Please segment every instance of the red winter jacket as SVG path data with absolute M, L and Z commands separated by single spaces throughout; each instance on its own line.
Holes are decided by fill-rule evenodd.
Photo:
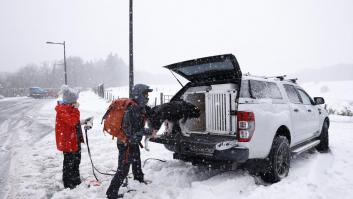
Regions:
M 68 152 L 77 152 L 78 150 L 78 141 L 76 125 L 80 122 L 80 114 L 79 110 L 71 105 L 62 104 L 58 104 L 55 108 L 56 112 L 57 112 L 56 117 L 56 124 L 55 128 L 56 134 L 56 142 L 57 148 L 59 151 Z

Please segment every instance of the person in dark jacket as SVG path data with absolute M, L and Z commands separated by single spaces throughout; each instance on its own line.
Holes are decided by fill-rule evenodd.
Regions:
M 65 85 L 61 89 L 62 97 L 62 101 L 58 101 L 58 103 L 55 109 L 57 113 L 56 116 L 56 123 L 55 127 L 56 137 L 56 145 L 58 150 L 63 152 L 64 157 L 63 164 L 63 176 L 62 176 L 64 187 L 72 189 L 81 183 L 79 167 L 81 160 L 81 149 L 80 145 L 83 141 L 82 130 L 80 124 L 80 113 L 78 109 L 78 92 L 75 90 Z
M 122 126 L 126 135 L 128 139 L 128 143 L 126 145 L 118 140 L 117 145 L 119 151 L 118 166 L 117 172 L 113 178 L 109 187 L 106 194 L 109 199 L 113 199 L 117 198 L 122 197 L 122 194 L 118 194 L 119 189 L 125 179 L 129 173 L 130 165 L 132 165 L 133 179 L 145 184 L 144 175 L 141 166 L 140 150 L 139 145 L 144 135 L 150 135 L 156 133 L 149 128 L 145 128 L 145 122 L 147 118 L 146 108 L 149 99 L 148 97 L 148 93 L 153 91 L 146 85 L 142 84 L 138 84 L 133 87 L 132 93 L 132 98 L 136 104 L 130 105 L 124 115 Z

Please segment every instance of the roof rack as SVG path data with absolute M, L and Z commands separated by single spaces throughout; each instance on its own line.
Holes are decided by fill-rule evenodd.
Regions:
M 295 83 L 296 85 L 298 78 L 286 79 L 285 80 L 286 75 L 282 76 L 278 76 L 275 78 L 277 78 L 281 81 L 287 81 L 293 83 Z
M 244 74 L 246 76 L 256 77 L 257 78 L 270 79 L 272 78 L 277 79 L 281 81 L 288 81 L 292 83 L 295 83 L 296 85 L 298 78 L 286 79 L 284 78 L 288 75 L 271 76 L 261 76 L 251 75 L 249 72 Z
M 244 74 L 245 76 L 249 76 L 254 77 L 267 79 L 276 78 L 282 81 L 283 81 L 286 76 L 287 75 L 273 76 L 261 76 L 251 75 L 249 72 Z
M 287 75 L 284 75 L 280 76 L 275 76 L 275 78 L 280 79 L 278 80 L 283 81 L 286 76 Z
M 293 83 L 297 83 L 298 78 L 294 78 L 293 79 L 289 79 L 287 80 Z

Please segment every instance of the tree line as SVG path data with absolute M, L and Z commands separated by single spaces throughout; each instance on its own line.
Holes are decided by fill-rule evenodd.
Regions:
M 85 61 L 79 57 L 68 57 L 66 61 L 67 69 L 67 75 L 68 85 L 72 87 L 94 87 L 103 82 L 106 86 L 113 86 L 128 85 L 128 65 L 116 54 L 110 54 L 104 59 L 92 61 Z M 14 89 L 34 87 L 53 88 L 58 88 L 64 84 L 64 69 L 63 60 L 51 64 L 45 62 L 39 65 L 33 64 L 29 64 L 23 67 L 14 73 L 5 73 L 0 75 L 0 90 L 10 89 Z

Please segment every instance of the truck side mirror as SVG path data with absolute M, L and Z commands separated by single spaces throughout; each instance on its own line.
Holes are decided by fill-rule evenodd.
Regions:
M 314 100 L 316 105 L 325 104 L 325 102 L 324 98 L 320 97 L 314 97 Z

